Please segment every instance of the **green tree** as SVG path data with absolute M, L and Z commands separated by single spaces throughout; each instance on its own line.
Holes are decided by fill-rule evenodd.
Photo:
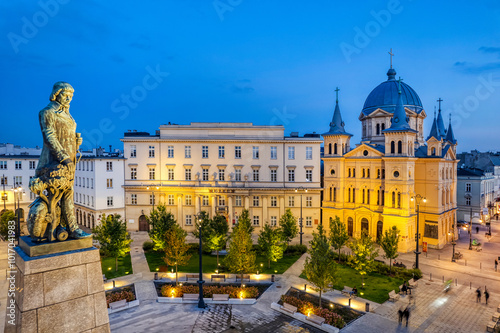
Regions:
M 224 261 L 230 271 L 241 275 L 241 285 L 243 282 L 243 274 L 251 272 L 255 269 L 255 264 L 256 256 L 252 248 L 252 241 L 251 234 L 248 230 L 247 225 L 238 223 L 230 236 L 230 240 L 228 248 L 228 253 L 225 258 Z
M 168 245 L 165 249 L 165 255 L 164 260 L 167 265 L 171 266 L 175 266 L 176 278 L 176 286 L 178 283 L 178 266 L 186 265 L 191 257 L 191 254 L 188 254 L 190 247 L 186 242 L 187 232 L 182 229 L 181 227 L 175 224 L 165 233 L 165 240 Z
M 121 216 L 119 214 L 106 216 L 103 213 L 101 220 L 101 224 L 96 226 L 92 231 L 94 235 L 94 239 L 98 240 L 100 244 L 100 248 L 103 254 L 106 256 L 115 258 L 115 271 L 118 271 L 118 257 L 122 257 L 130 252 L 130 244 L 132 241 L 128 232 L 127 231 L 127 227 L 125 222 L 121 220 Z
M 314 285 L 313 289 L 319 292 L 319 305 L 321 308 L 321 303 L 322 293 L 333 289 L 333 285 L 338 282 L 338 274 L 337 265 L 333 259 L 334 253 L 330 246 L 322 225 L 318 225 L 318 231 L 313 233 L 313 238 L 310 242 L 310 247 L 308 250 L 310 257 L 306 258 L 304 269 L 307 279 Z
M 291 240 L 296 237 L 299 231 L 298 228 L 297 224 L 297 220 L 290 209 L 287 209 L 284 214 L 280 219 L 279 223 L 282 233 L 284 239 L 288 246 Z
M 195 216 L 196 220 L 195 221 L 195 228 L 192 233 L 194 237 L 198 238 L 199 240 L 199 228 L 201 227 L 202 231 L 204 246 L 206 246 L 205 242 L 206 238 L 206 236 L 209 232 L 211 222 L 208 213 L 204 211 L 201 211 L 197 216 Z
M 268 261 L 268 268 L 270 268 L 270 262 L 273 261 L 275 262 L 280 259 L 283 258 L 283 254 L 287 246 L 283 239 L 280 229 L 270 227 L 268 224 L 265 224 L 259 235 L 258 240 L 258 244 L 262 253 Z
M 150 226 L 150 229 L 148 233 L 150 238 L 153 242 L 155 251 L 164 251 L 167 245 L 165 238 L 165 233 L 177 223 L 172 213 L 168 212 L 165 205 L 160 204 L 150 212 L 150 214 L 147 220 Z
M 348 231 L 344 223 L 341 222 L 339 217 L 337 215 L 334 219 L 330 218 L 330 229 L 329 240 L 331 245 L 334 249 L 338 250 L 338 257 L 340 263 L 340 252 L 342 247 L 346 244 L 349 239 Z
M 374 263 L 374 259 L 378 256 L 378 252 L 379 251 L 375 250 L 374 243 L 371 237 L 367 232 L 368 231 L 363 230 L 359 239 L 354 239 L 349 245 L 350 249 L 352 250 L 353 254 L 350 259 L 353 263 L 353 268 L 358 271 L 362 278 L 364 283 L 364 275 L 373 270 Z
M 398 256 L 399 233 L 399 231 L 395 225 L 390 230 L 386 230 L 380 241 L 380 245 L 384 252 L 384 256 L 386 259 L 390 259 L 390 272 L 392 272 L 392 260 L 397 258 Z
M 16 221 L 16 217 L 14 212 L 11 210 L 5 210 L 2 214 L 0 220 L 0 235 L 1 235 L 5 238 L 9 237 L 8 236 L 8 222 L 11 221 Z
M 250 235 L 254 230 L 254 228 L 252 225 L 251 220 L 249 216 L 249 211 L 246 209 L 244 209 L 240 215 L 238 219 L 238 226 L 239 226 L 243 227 Z
M 219 265 L 219 251 L 223 249 L 226 245 L 228 238 L 229 226 L 225 217 L 221 215 L 216 215 L 212 220 L 211 218 L 209 232 L 207 236 L 207 247 L 212 251 L 216 251 L 217 259 L 217 268 Z

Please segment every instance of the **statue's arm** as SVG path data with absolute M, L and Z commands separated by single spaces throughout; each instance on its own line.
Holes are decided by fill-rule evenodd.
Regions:
M 49 147 L 52 154 L 62 163 L 66 159 L 70 161 L 69 155 L 65 151 L 59 141 L 56 134 L 55 129 L 55 114 L 49 110 L 44 110 L 40 111 L 39 117 L 42 134 L 44 141 Z

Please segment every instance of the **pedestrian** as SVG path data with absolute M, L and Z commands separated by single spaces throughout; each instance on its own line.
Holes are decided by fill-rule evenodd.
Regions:
M 495 258 L 495 271 L 497 271 L 498 262 Z
M 479 286 L 476 291 L 477 295 L 476 302 L 479 302 L 480 304 L 481 300 L 481 289 Z
M 484 296 L 485 296 L 486 305 L 488 305 L 489 293 L 486 288 L 485 286 Z
M 476 226 L 476 233 L 480 232 L 479 231 L 479 226 Z
M 403 313 L 403 307 L 399 307 L 401 308 L 398 311 L 398 325 L 401 325 L 402 323 L 403 315 L 404 311 Z
M 406 283 L 406 282 L 405 280 L 402 286 L 402 290 L 401 288 L 402 293 L 405 293 L 406 296 L 408 293 L 408 287 Z
M 408 325 L 410 314 L 410 310 L 408 305 L 403 312 L 404 318 L 405 316 L 406 327 L 408 327 Z

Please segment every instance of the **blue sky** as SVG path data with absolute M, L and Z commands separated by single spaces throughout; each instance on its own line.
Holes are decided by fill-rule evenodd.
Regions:
M 303 133 L 327 131 L 335 103 L 335 87 L 340 86 L 340 104 L 347 131 L 355 135 L 352 143 L 359 142 L 361 127 L 358 118 L 365 99 L 373 88 L 386 79 L 390 47 L 394 53 L 394 69 L 419 95 L 428 114 L 424 131 L 429 132 L 436 100 L 441 96 L 446 120 L 452 111 L 455 134 L 459 142 L 458 150 L 497 150 L 500 92 L 500 2 L 487 0 L 479 2 L 459 1 L 302 1 L 217 0 L 213 1 L 108 1 L 104 2 L 56 0 L 28 1 L 5 1 L 0 4 L 1 55 L 0 70 L 2 74 L 0 95 L 3 106 L 0 141 L 29 146 L 42 145 L 37 112 L 47 105 L 52 85 L 57 81 L 67 81 L 76 88 L 71 110 L 85 141 L 85 148 L 111 145 L 121 147 L 120 138 L 127 129 L 153 132 L 161 125 L 169 122 L 183 124 L 196 121 L 247 122 L 263 125 L 283 124 L 287 134 L 293 131 Z

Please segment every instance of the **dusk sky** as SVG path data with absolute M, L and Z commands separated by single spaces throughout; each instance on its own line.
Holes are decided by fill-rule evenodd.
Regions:
M 47 105 L 52 86 L 56 81 L 67 81 L 76 89 L 70 111 L 83 135 L 85 149 L 97 146 L 123 148 L 119 140 L 127 129 L 153 132 L 162 124 L 200 122 L 250 122 L 260 125 L 284 124 L 286 135 L 295 130 L 301 134 L 326 132 L 334 110 L 336 86 L 340 87 L 340 105 L 347 131 L 354 134 L 351 146 L 360 141 L 361 126 L 358 117 L 369 92 L 387 78 L 390 48 L 394 53 L 393 63 L 398 75 L 418 93 L 428 116 L 424 128 L 426 138 L 430 130 L 436 100 L 441 97 L 446 126 L 451 111 L 459 151 L 480 150 L 498 150 L 500 111 L 500 3 L 496 1 L 294 1 L 220 0 L 212 1 L 73 1 L 64 0 L 4 1 L 0 4 L 1 54 L 0 70 L 2 74 L 0 94 L 3 107 L 0 141 L 31 147 L 42 144 L 37 113 Z

